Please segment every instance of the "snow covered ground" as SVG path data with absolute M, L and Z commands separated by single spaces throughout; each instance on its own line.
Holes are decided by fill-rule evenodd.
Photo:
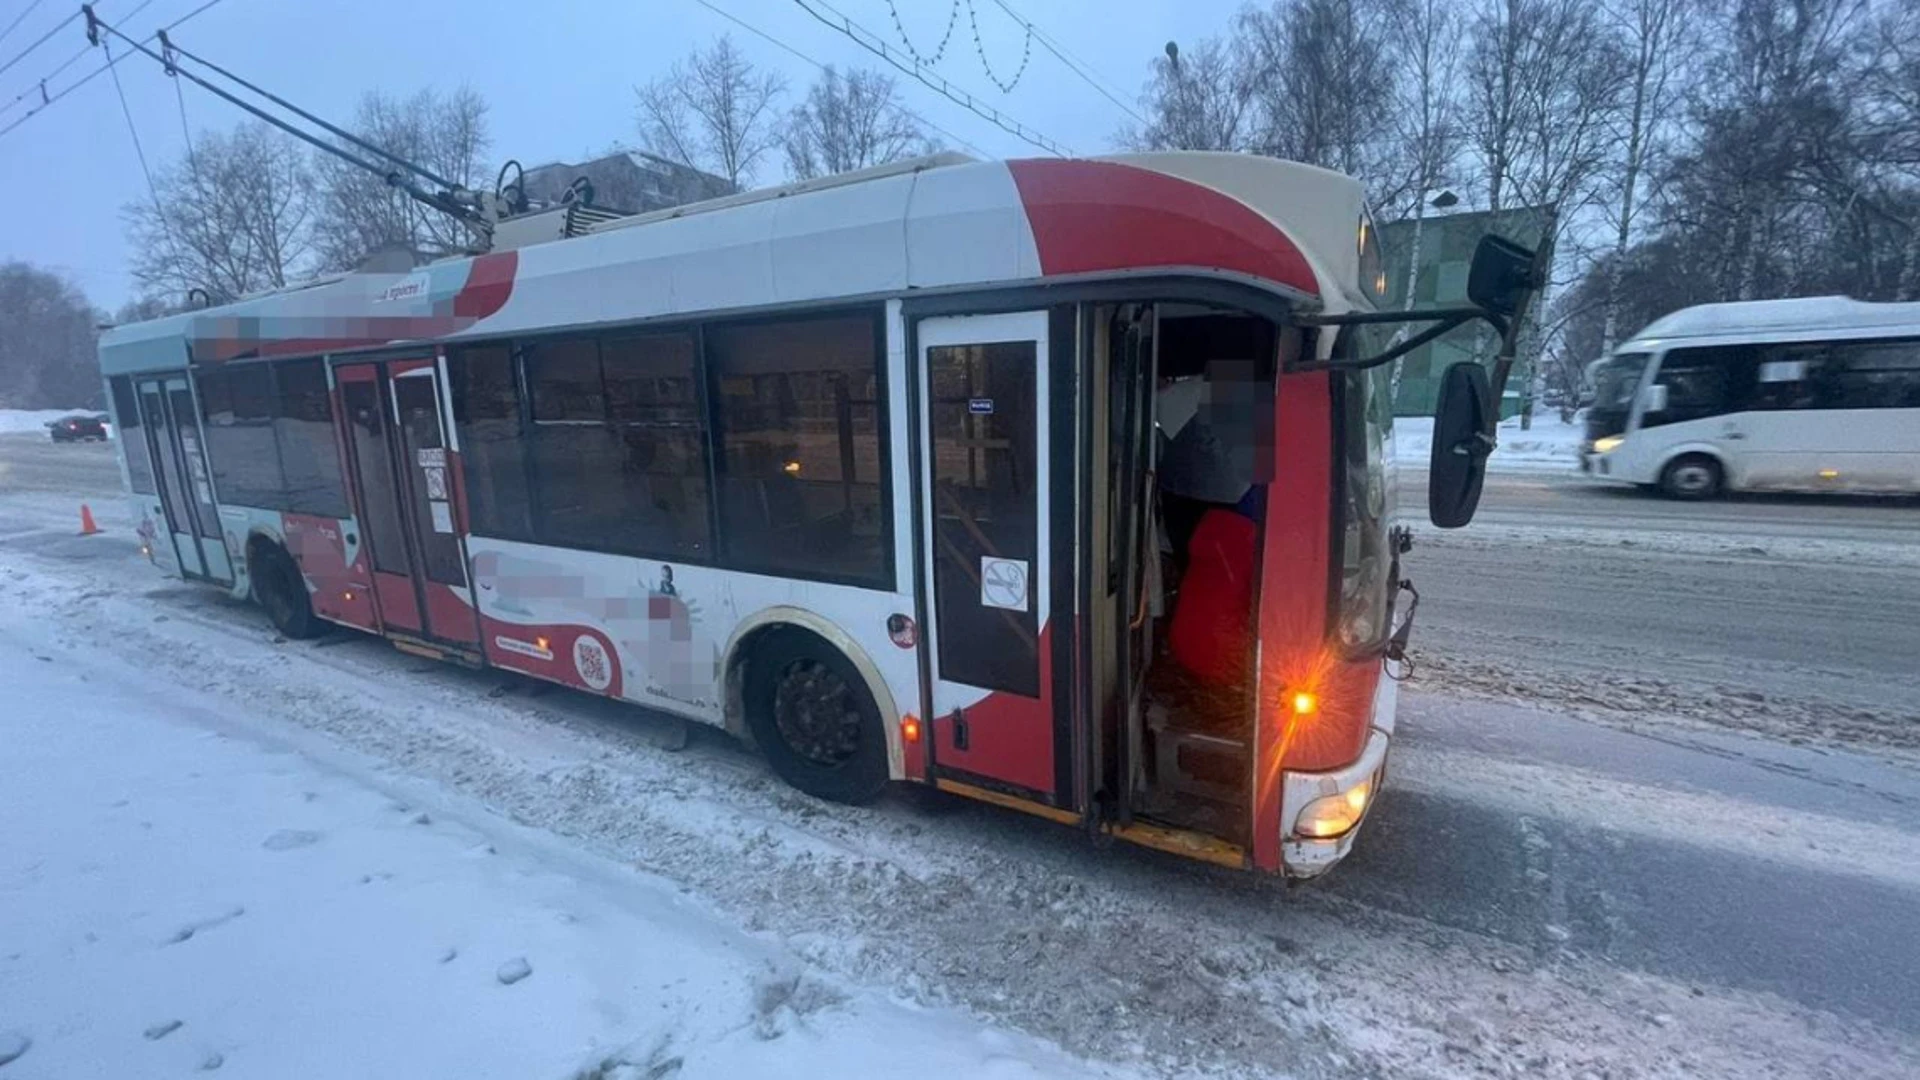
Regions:
M 1847 824 L 1832 813 L 1751 815 L 1718 804 L 1684 803 L 1691 830 L 1622 811 L 1658 803 L 1663 787 L 1583 782 L 1586 764 L 1531 770 L 1469 746 L 1419 760 L 1434 704 L 1410 693 L 1397 768 L 1354 861 L 1330 881 L 1300 890 L 1122 846 L 1098 847 L 1073 830 L 972 803 L 913 791 L 860 810 L 822 804 L 786 789 L 743 747 L 701 730 L 683 753 L 663 749 L 663 722 L 640 709 L 407 657 L 359 634 L 313 643 L 274 642 L 258 610 L 159 575 L 139 557 L 109 469 L 84 489 L 47 487 L 96 446 L 31 459 L 1 444 L 0 507 L 0 764 L 0 1032 L 30 1043 L 0 1077 L 162 1076 L 221 1060 L 222 1075 L 610 1077 L 678 1076 L 1080 1075 L 1366 1077 L 1911 1077 L 1920 1058 L 1914 1038 L 1836 1005 L 1824 987 L 1858 987 L 1857 1000 L 1912 1014 L 1897 917 L 1920 862 L 1911 847 L 1854 890 L 1866 900 L 1821 936 L 1878 935 L 1812 987 L 1752 966 L 1778 954 L 1797 973 L 1822 954 L 1715 941 L 1795 943 L 1864 846 L 1889 844 L 1884 832 L 1828 843 Z M 1744 888 L 1782 907 L 1747 916 L 1716 888 L 1729 866 L 1752 867 Z M 1637 951 L 1652 934 L 1701 924 L 1699 940 L 1652 955 Z M 1807 852 L 1773 860 L 1754 828 L 1779 830 Z M 75 537 L 76 499 L 91 498 L 103 535 Z M 1453 730 L 1475 732 L 1476 704 L 1451 704 Z M 518 958 L 531 973 L 507 985 L 499 973 Z
M 566 848 L 451 794 L 332 754 L 293 750 L 262 709 L 189 693 L 94 653 L 52 649 L 42 629 L 11 611 L 0 623 L 0 680 L 8 699 L 0 822 L 0 1076 L 84 1078 L 178 1075 L 199 1069 L 246 1077 L 552 1077 L 961 1076 L 1002 1078 L 1097 1075 L 1092 1069 L 1028 1037 L 1003 1033 L 952 1010 L 922 1010 L 842 985 L 775 939 L 743 931 L 661 879 Z
M 1578 448 L 1584 437 L 1583 422 L 1578 417 L 1571 423 L 1561 423 L 1557 411 L 1536 412 L 1530 430 L 1521 430 L 1519 418 L 1504 420 L 1498 427 L 1498 446 L 1488 460 L 1488 469 L 1502 471 L 1558 471 L 1578 469 Z M 1403 468 L 1425 470 L 1431 454 L 1432 420 L 1428 417 L 1396 417 L 1394 423 L 1395 461 Z

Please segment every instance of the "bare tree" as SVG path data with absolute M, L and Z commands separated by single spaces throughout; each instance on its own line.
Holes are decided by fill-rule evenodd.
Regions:
M 1686 47 L 1691 19 L 1700 6 L 1698 0 L 1617 0 L 1607 11 L 1608 19 L 1622 37 L 1630 66 L 1627 72 L 1624 107 L 1617 113 L 1613 141 L 1618 148 L 1613 166 L 1618 175 L 1617 188 L 1606 210 L 1613 233 L 1611 257 L 1605 261 L 1607 280 L 1599 354 L 1611 352 L 1619 330 L 1621 276 L 1642 208 L 1639 191 L 1650 167 L 1666 150 L 1666 138 L 1684 87 L 1681 80 L 1690 54 Z
M 1256 110 L 1253 64 L 1248 50 L 1237 36 L 1231 46 L 1218 38 L 1203 38 L 1187 51 L 1169 41 L 1164 55 L 1151 61 L 1152 75 L 1141 101 L 1148 111 L 1148 122 L 1141 128 L 1123 131 L 1119 140 L 1135 150 L 1242 150 L 1250 147 Z
M 147 321 L 171 315 L 187 309 L 188 305 L 184 297 L 171 299 L 149 295 L 133 298 L 122 304 L 112 315 L 111 324 L 117 326 Z
M 1383 14 L 1389 71 L 1394 97 L 1390 109 L 1390 140 L 1383 171 L 1371 193 L 1376 211 L 1389 218 L 1423 214 L 1428 197 L 1453 181 L 1461 149 L 1460 102 L 1456 86 L 1459 71 L 1461 20 L 1451 0 L 1387 0 Z
M 1527 57 L 1528 43 L 1520 13 L 1529 0 L 1496 0 L 1496 6 L 1480 11 L 1474 19 L 1467 65 L 1470 100 L 1468 128 L 1473 149 L 1477 156 L 1490 210 L 1503 210 L 1512 172 L 1521 153 L 1525 123 L 1521 68 Z
M 180 160 L 156 172 L 154 198 L 130 203 L 124 211 L 133 248 L 130 273 L 143 292 L 175 301 L 197 287 L 220 301 L 263 289 L 281 288 L 310 270 L 313 181 L 306 160 L 292 140 L 260 123 L 240 126 L 230 134 L 201 133 Z
M 95 324 L 97 316 L 78 287 L 59 276 L 21 261 L 0 264 L 0 408 L 67 408 L 93 405 L 101 397 L 101 381 L 95 355 Z
M 1862 80 L 1863 137 L 1881 175 L 1878 196 L 1887 208 L 1886 216 L 1903 227 L 1906 235 L 1901 251 L 1895 295 L 1899 300 L 1920 300 L 1920 9 L 1910 4 L 1895 4 L 1882 13 L 1873 29 L 1874 49 Z
M 1558 266 L 1578 267 L 1586 254 L 1572 231 L 1583 221 L 1579 211 L 1596 201 L 1627 67 L 1616 39 L 1587 0 L 1494 0 L 1476 16 L 1467 64 L 1471 97 L 1469 126 L 1492 210 L 1525 208 L 1542 212 L 1541 227 L 1552 221 L 1554 235 L 1539 235 L 1539 243 L 1552 243 Z M 1545 307 L 1536 307 L 1522 333 L 1519 380 L 1522 427 L 1530 426 L 1538 359 L 1554 330 L 1544 325 Z
M 793 110 L 782 138 L 791 176 L 802 179 L 857 170 L 928 153 L 932 145 L 916 120 L 902 109 L 894 80 L 870 70 L 855 70 L 843 75 L 829 65 L 808 92 L 806 100 Z
M 317 154 L 314 165 L 319 178 L 319 209 L 315 225 L 316 243 L 325 268 L 349 271 L 377 251 L 399 248 L 419 256 L 436 256 L 470 249 L 475 241 L 468 227 L 455 218 L 420 203 L 377 176 L 329 154 Z M 486 102 L 475 92 L 464 87 L 443 95 L 427 89 L 401 100 L 373 91 L 361 97 L 351 129 L 357 136 L 462 188 L 477 189 L 490 181 L 484 156 L 490 145 Z
M 1518 381 L 1529 410 L 1534 369 L 1570 398 L 1586 365 L 1631 329 L 1680 306 L 1724 300 L 1839 292 L 1867 299 L 1920 299 L 1920 9 L 1910 0 L 1263 0 L 1231 17 L 1231 36 L 1151 64 L 1146 124 L 1121 136 L 1133 147 L 1247 150 L 1303 158 L 1359 174 L 1385 217 L 1419 214 L 1424 198 L 1443 185 L 1502 215 L 1500 226 L 1524 242 L 1538 241 L 1522 211 L 1556 210 L 1555 265 L 1548 302 L 1536 306 L 1522 337 Z M 1352 78 L 1362 70 L 1393 93 L 1355 116 L 1347 113 L 1373 89 Z
M 1593 185 L 1605 162 L 1614 115 L 1621 98 L 1624 63 L 1618 43 L 1591 5 L 1582 0 L 1495 0 L 1479 14 L 1467 63 L 1472 100 L 1470 129 L 1484 174 L 1489 207 L 1500 211 L 1514 198 L 1527 205 L 1568 211 L 1593 195 Z
M 1244 8 L 1237 20 L 1239 35 L 1250 47 L 1261 126 L 1257 142 L 1260 152 L 1321 166 L 1377 182 L 1383 144 L 1391 119 L 1393 84 L 1385 75 L 1380 0 L 1277 0 L 1268 9 Z
M 637 88 L 640 137 L 654 153 L 687 166 L 713 172 L 737 189 L 751 181 L 757 161 L 780 142 L 777 105 L 786 85 L 779 73 L 759 73 L 726 35 L 674 65 L 666 75 Z
M 1708 64 L 1709 76 L 1694 109 L 1695 134 L 1691 146 L 1670 165 L 1671 184 L 1661 201 L 1665 227 L 1690 234 L 1721 299 L 1752 299 L 1832 288 L 1833 227 L 1862 211 L 1855 102 L 1849 58 L 1871 52 L 1860 39 L 1865 0 L 1738 0 L 1713 29 L 1728 46 Z

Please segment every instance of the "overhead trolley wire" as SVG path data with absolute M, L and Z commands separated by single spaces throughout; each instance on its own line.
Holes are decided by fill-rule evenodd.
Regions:
M 366 152 L 377 156 L 431 183 L 451 190 L 461 186 L 357 136 L 263 88 L 169 41 L 164 30 L 158 35 L 163 47 L 206 68 L 314 124 Z M 209 89 L 214 89 L 198 78 L 188 74 L 197 83 Z M 171 71 L 177 69 L 177 65 L 168 64 Z
M 50 100 L 45 85 L 90 53 L 93 47 L 89 45 L 81 48 L 46 74 L 36 83 L 20 93 L 0 107 L 0 113 L 4 113 L 23 101 L 37 93 L 41 96 L 43 106 Z M 154 1 L 142 0 L 134 8 L 120 19 L 124 22 L 134 18 Z
M 17 64 L 36 49 L 71 24 L 80 17 L 81 12 L 75 12 L 47 31 L 39 38 L 11 59 L 0 65 L 0 75 Z
M 1070 150 L 1054 140 L 1011 117 L 893 50 L 877 35 L 822 0 L 793 0 L 796 4 L 824 25 L 842 34 L 897 69 L 1005 131 L 1037 148 L 1060 157 L 1072 156 Z
M 90 8 L 82 7 L 89 17 L 89 37 L 97 39 L 101 33 L 112 35 L 160 64 L 172 74 L 189 79 L 207 91 L 292 136 L 372 174 L 382 176 L 388 184 L 424 204 L 472 225 L 485 226 L 481 213 L 457 201 L 452 191 L 437 193 L 424 190 L 397 171 L 386 170 L 346 148 L 316 136 L 218 86 L 168 57 L 184 56 L 210 68 L 356 145 L 366 148 L 410 172 L 440 184 L 432 173 L 351 135 L 301 109 L 201 59 L 171 43 L 164 30 L 155 34 L 169 54 L 158 54 L 92 14 Z M 442 184 L 452 190 L 458 185 Z
M 33 0 L 4 29 L 0 29 L 0 41 L 2 41 L 18 27 L 33 11 L 37 9 L 44 0 Z
M 1012 19 L 1026 28 L 1046 50 L 1103 96 L 1138 122 L 1145 125 L 1147 120 L 1090 73 L 1061 45 L 1035 24 L 1018 13 L 1007 0 L 992 0 L 996 5 Z
M 829 66 L 737 16 L 717 6 L 709 0 L 694 0 L 694 2 L 803 61 L 824 72 Z M 950 131 L 946 130 L 920 114 L 902 105 L 890 103 L 889 107 L 983 158 L 992 156 L 980 147 Z
M 81 88 L 130 54 L 124 52 L 59 90 L 48 95 L 42 86 L 43 101 L 0 129 L 1 138 L 67 95 Z M 162 29 L 170 31 L 217 5 L 222 0 L 205 0 L 199 6 Z M 91 45 L 62 64 L 49 77 L 63 70 L 92 50 Z M 126 16 L 130 19 L 150 4 L 153 0 L 144 0 Z M 143 40 L 152 41 L 159 35 L 157 31 Z M 16 98 L 15 102 L 33 92 L 29 90 Z M 1 113 L 13 103 L 0 108 Z

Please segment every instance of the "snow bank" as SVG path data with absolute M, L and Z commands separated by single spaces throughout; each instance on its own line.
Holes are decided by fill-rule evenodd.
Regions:
M 552 843 L 439 792 L 428 802 L 379 790 L 376 781 L 263 745 L 253 711 L 178 691 L 158 695 L 102 656 L 51 649 L 22 622 L 0 625 L 0 683 L 8 690 L 7 779 L 0 793 L 0 890 L 7 915 L 0 923 L 0 1061 L 15 1051 L 24 1076 L 163 1076 L 206 1070 L 277 1078 L 363 1076 L 577 1077 L 966 1076 L 1005 1078 L 1093 1075 L 1086 1066 L 1031 1038 L 1002 1033 L 955 1012 L 915 1009 L 834 983 L 775 941 L 734 928 L 657 880 Z
M 1578 448 L 1584 437 L 1583 422 L 1577 418 L 1573 423 L 1561 423 L 1557 412 L 1536 413 L 1530 430 L 1521 430 L 1519 418 L 1502 421 L 1498 429 L 1498 446 L 1489 460 L 1489 469 L 1496 471 L 1557 471 L 1578 469 Z M 1431 454 L 1432 420 L 1427 417 L 1397 417 L 1394 424 L 1395 461 L 1402 467 L 1425 470 Z
M 90 412 L 82 409 L 28 410 L 0 409 L 0 434 L 25 433 L 44 434 L 48 423 L 73 414 Z

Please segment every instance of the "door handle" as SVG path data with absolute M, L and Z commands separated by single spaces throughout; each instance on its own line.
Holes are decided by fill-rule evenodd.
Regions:
M 1747 437 L 1744 433 L 1737 431 L 1724 432 L 1724 437 L 1729 440 L 1742 440 Z

